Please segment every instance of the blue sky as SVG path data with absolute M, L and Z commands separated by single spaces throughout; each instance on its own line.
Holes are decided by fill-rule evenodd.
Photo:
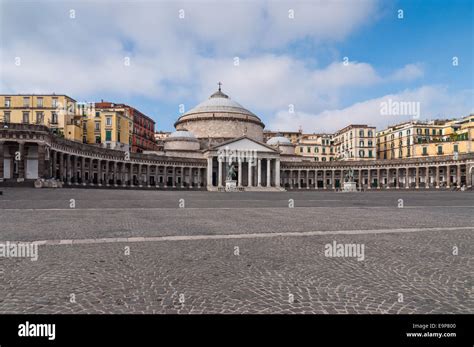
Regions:
M 441 117 L 459 117 L 474 112 L 473 2 L 468 0 L 416 0 L 398 1 L 352 0 L 298 2 L 292 1 L 205 1 L 179 2 L 163 1 L 115 2 L 111 1 L 61 2 L 47 0 L 32 2 L 0 0 L 1 20 L 0 93 L 65 93 L 79 101 L 98 101 L 102 99 L 130 104 L 155 119 L 158 130 L 172 130 L 181 103 L 187 111 L 215 91 L 219 80 L 223 82 L 223 90 L 235 100 L 261 117 L 270 130 L 294 130 L 301 127 L 307 132 L 333 131 L 350 123 L 368 123 L 379 128 L 409 119 L 408 115 L 380 116 L 380 103 L 388 99 L 421 103 L 421 119 Z M 404 19 L 397 18 L 399 9 L 403 9 Z M 453 66 L 452 57 L 458 57 L 459 65 Z M 20 67 L 15 65 L 15 57 L 21 57 Z M 123 65 L 126 57 L 130 58 L 130 66 Z M 290 104 L 294 105 L 295 113 L 288 112 Z M 239 57 L 239 66 L 234 65 L 234 57 Z M 289 18 L 289 10 L 294 10 L 294 18 Z M 180 10 L 184 10 L 184 18 L 179 18 Z M 348 57 L 348 64 L 343 64 L 344 57 Z

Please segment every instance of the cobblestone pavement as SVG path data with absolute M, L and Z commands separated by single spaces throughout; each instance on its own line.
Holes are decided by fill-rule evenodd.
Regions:
M 462 192 L 415 192 L 403 191 L 358 193 L 354 194 L 327 192 L 248 193 L 167 192 L 63 189 L 59 190 L 9 189 L 0 198 L 0 241 L 19 240 L 23 241 L 81 239 L 83 244 L 40 245 L 38 261 L 22 258 L 0 258 L 0 313 L 344 313 L 474 313 L 473 279 L 474 229 L 474 194 Z M 326 257 L 325 246 L 332 243 L 364 245 L 364 261 L 353 257 Z M 112 238 L 136 237 L 156 237 L 157 241 L 131 242 Z M 185 208 L 178 208 L 178 199 L 184 199 Z M 75 199 L 76 207 L 69 209 L 70 199 Z M 288 199 L 293 199 L 295 208 L 288 208 Z M 176 236 L 181 238 L 158 240 L 164 236 Z M 398 208 L 399 199 L 403 199 L 403 208 Z M 268 233 L 279 233 L 269 237 L 260 237 Z M 99 242 L 98 238 L 107 238 L 110 242 Z

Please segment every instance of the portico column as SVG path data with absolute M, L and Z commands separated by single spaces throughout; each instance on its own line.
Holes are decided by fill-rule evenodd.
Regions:
M 164 188 L 167 188 L 168 187 L 167 183 L 168 183 L 167 177 L 168 179 L 168 167 L 166 166 L 164 166 L 163 181 L 164 179 Z
M 396 168 L 396 189 L 399 189 L 399 168 Z
M 172 166 L 172 187 L 175 188 L 176 188 L 176 167 L 174 166 Z
M 185 167 L 182 166 L 181 169 L 181 188 L 184 188 L 185 182 Z
M 24 181 L 25 177 L 25 158 L 24 142 L 19 142 L 18 150 L 19 158 L 17 165 L 18 165 L 18 181 Z
M 267 187 L 271 187 L 271 159 L 267 158 L 266 161 L 267 159 L 267 180 L 266 185 Z
M 406 180 L 405 184 L 405 188 L 408 189 L 409 189 L 409 167 L 407 167 L 405 168 L 406 172 L 406 176 L 405 180 Z
M 315 190 L 318 190 L 318 171 L 316 168 L 314 171 L 314 180 Z
M 218 158 L 218 187 L 223 187 L 222 180 L 222 160 L 219 156 Z
M 38 144 L 38 148 L 37 146 L 38 152 L 38 177 L 41 178 L 45 178 L 46 176 L 45 168 L 46 166 L 46 160 L 45 156 L 46 152 L 45 145 L 43 144 Z M 4 177 L 2 176 L 0 176 L 0 177 Z M 2 163 L 3 165 L 3 160 Z
M 307 187 L 305 188 L 309 189 L 310 188 L 309 181 L 309 169 L 307 169 L 306 172 L 306 185 Z
M 466 173 L 466 182 L 467 188 L 471 188 L 472 186 L 472 178 L 471 173 L 472 167 L 467 164 L 465 169 Z
M 207 187 L 211 187 L 212 185 L 212 179 L 213 161 L 213 157 L 209 157 L 208 159 L 207 157 L 207 183 L 206 181 Z
M 323 189 L 327 189 L 327 180 L 326 182 L 327 170 L 325 169 L 323 169 Z
M 429 189 L 429 167 L 428 165 L 425 169 L 425 189 Z
M 71 185 L 71 156 L 72 155 L 68 154 L 66 156 L 66 180 L 68 185 Z
M 134 186 L 133 175 L 133 164 L 134 163 L 130 162 L 129 171 L 129 178 L 128 176 L 130 183 L 130 187 L 133 187 Z
M 238 158 L 238 187 L 242 187 L 242 161 L 240 155 Z
M 86 185 L 85 174 L 86 168 L 85 161 L 86 161 L 85 157 L 82 157 L 81 160 L 81 177 L 82 185 L 84 186 Z M 54 166 L 55 176 L 56 174 L 56 169 Z M 56 160 L 55 161 L 56 163 Z
M 391 180 L 390 173 L 391 169 L 389 168 L 386 169 L 387 182 L 386 189 L 390 189 Z
M 150 182 L 150 166 L 148 163 L 146 166 L 146 179 L 147 187 L 151 187 Z
M 450 188 L 451 184 L 450 184 L 451 179 L 450 175 L 451 175 L 450 171 L 450 167 L 448 164 L 446 167 L 446 178 L 445 178 L 447 183 L 446 186 L 446 188 Z
M 438 189 L 440 188 L 440 184 L 439 179 L 440 181 L 439 173 L 440 169 L 439 171 L 439 166 L 436 166 L 436 188 Z M 447 187 L 449 187 L 449 183 L 448 181 Z
M 250 159 L 248 162 L 248 187 L 251 187 L 252 185 L 252 167 Z
M 201 170 L 203 169 L 199 168 L 198 167 L 197 174 L 197 185 L 199 189 L 202 186 L 201 181 Z
M 59 178 L 62 183 L 64 180 L 64 154 L 61 152 L 59 152 Z
M 457 188 L 461 188 L 461 166 L 459 163 L 456 167 L 456 175 L 457 173 L 456 180 Z
M 280 159 L 276 159 L 275 164 L 275 185 L 276 187 L 280 187 Z
M 78 183 L 78 175 L 79 177 L 77 170 L 78 172 L 78 158 L 76 154 L 73 158 L 73 168 L 72 172 L 74 180 L 74 184 L 77 185 Z
M 334 190 L 336 189 L 335 182 L 335 169 L 332 169 L 332 189 Z
M 381 179 L 380 170 L 378 167 L 377 172 L 377 189 L 381 189 Z
M 301 189 L 301 171 L 302 170 L 298 169 L 297 174 L 297 179 L 298 189 Z
M 112 173 L 112 184 L 115 186 L 117 186 L 117 162 L 114 161 L 112 164 L 113 164 Z
M 259 157 L 258 161 L 257 174 L 257 183 L 258 187 L 261 187 L 261 160 Z
M 359 175 L 359 189 L 362 189 L 363 188 L 362 175 L 362 170 L 360 167 L 358 171 Z
M 418 189 L 419 189 L 419 168 L 417 165 L 415 173 L 415 180 L 416 180 L 415 184 L 415 188 Z
M 368 172 L 368 189 L 371 189 L 371 170 L 369 167 Z
M 98 186 L 102 186 L 102 163 L 101 159 L 98 159 Z

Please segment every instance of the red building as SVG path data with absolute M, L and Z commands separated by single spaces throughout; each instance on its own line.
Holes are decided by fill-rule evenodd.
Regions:
M 94 104 L 96 108 L 109 108 L 113 107 L 118 108 L 122 108 L 126 110 L 126 114 L 133 120 L 133 129 L 132 136 L 131 151 L 140 153 L 147 150 L 156 151 L 159 149 L 155 139 L 155 121 L 138 110 L 131 106 L 124 104 L 120 104 L 102 101 Z
M 132 148 L 132 152 L 142 152 L 146 150 L 158 150 L 158 148 L 155 139 L 155 121 L 149 117 L 145 115 L 136 109 L 132 107 L 128 106 L 130 114 L 133 119 L 133 125 Z

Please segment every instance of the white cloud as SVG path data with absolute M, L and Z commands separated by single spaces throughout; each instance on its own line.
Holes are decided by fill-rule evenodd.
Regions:
M 297 112 L 291 115 L 286 111 L 279 111 L 267 127 L 276 130 L 297 130 L 301 124 L 305 132 L 333 132 L 349 124 L 366 124 L 376 126 L 378 130 L 387 126 L 414 119 L 406 115 L 392 116 L 381 115 L 381 103 L 389 100 L 401 102 L 419 102 L 421 111 L 420 120 L 440 118 L 452 118 L 464 116 L 474 112 L 472 101 L 474 97 L 474 90 L 466 90 L 459 92 L 453 92 L 442 86 L 425 86 L 412 90 L 405 90 L 395 94 L 389 94 L 382 97 L 356 103 L 346 108 L 329 110 L 318 113 Z
M 420 78 L 424 75 L 424 70 L 422 64 L 418 63 L 419 64 L 408 64 L 404 66 L 404 67 L 397 70 L 390 76 L 392 80 L 397 81 L 409 81 Z

